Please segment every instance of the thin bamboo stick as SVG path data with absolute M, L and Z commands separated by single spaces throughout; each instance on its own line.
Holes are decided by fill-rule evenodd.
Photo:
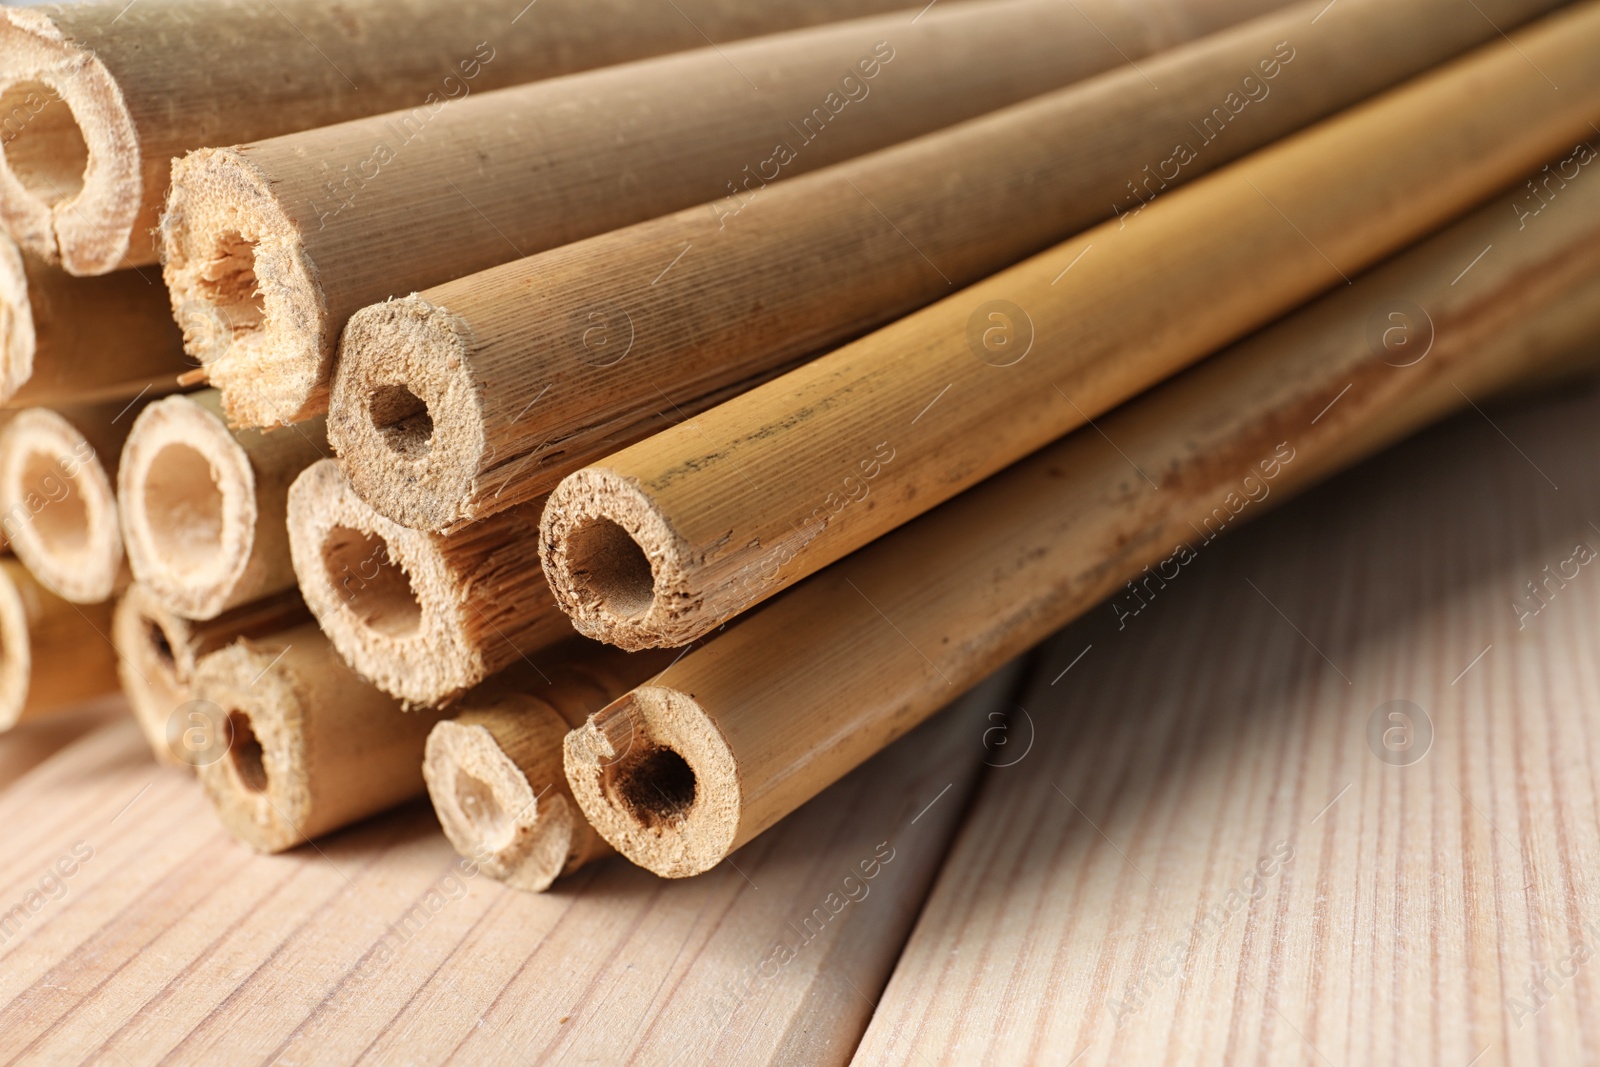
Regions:
M 190 332 L 185 341 L 222 392 L 230 418 L 248 426 L 293 421 L 325 411 L 335 345 L 347 318 L 363 306 L 730 193 L 743 198 L 767 182 L 824 166 L 1053 89 L 1159 47 L 1275 6 L 1280 0 L 1143 0 L 1134 6 L 1103 0 L 1063 6 L 1053 0 L 987 0 L 840 24 L 677 55 L 462 100 L 432 116 L 422 136 L 392 114 L 233 148 L 194 152 L 177 163 L 162 226 L 163 260 L 175 307 L 204 308 L 230 329 Z
M 304 469 L 327 454 L 323 419 L 275 432 L 228 428 L 216 390 L 172 397 L 148 405 L 133 424 L 122 452 L 118 481 L 122 532 L 133 574 L 166 609 L 191 619 L 213 619 L 229 609 L 295 587 L 286 526 L 288 488 Z
M 557 650 L 559 666 L 499 676 L 463 701 L 458 717 L 438 723 L 429 735 L 422 771 L 435 809 L 446 835 L 460 855 L 474 859 L 485 873 L 516 888 L 540 893 L 556 879 L 611 851 L 575 807 L 562 768 L 562 739 L 593 713 L 668 666 L 667 654 L 626 654 L 578 639 L 568 650 Z
M 0 12 L 0 125 L 0 221 L 28 250 L 77 274 L 101 274 L 120 266 L 156 263 L 155 228 L 173 157 L 206 145 L 241 143 L 399 108 L 425 116 L 471 93 L 705 44 L 708 37 L 721 40 L 894 8 L 899 0 L 788 0 L 753 6 L 730 0 L 680 0 L 668 5 L 625 0 L 543 0 L 535 11 L 522 0 L 471 0 L 450 5 L 418 0 L 186 0 L 100 1 Z
M 260 852 L 279 852 L 387 809 L 424 791 L 421 766 L 427 734 L 442 716 L 426 709 L 408 712 L 349 670 L 315 625 L 305 625 L 267 637 L 242 640 L 201 659 L 192 680 L 197 701 L 207 705 L 206 724 L 193 728 L 213 738 L 206 757 L 198 761 L 199 778 L 224 825 L 236 838 Z
M 546 495 L 562 476 L 753 383 L 752 379 L 896 318 L 1111 216 L 1135 214 L 1144 201 L 1418 72 L 1556 5 L 1517 0 L 1480 13 L 1473 0 L 1347 0 L 1337 17 L 1306 31 L 1327 0 L 1311 0 L 1043 97 L 765 189 L 745 203 L 732 197 L 591 238 L 360 311 L 347 322 L 335 375 L 327 429 L 355 489 L 375 510 L 404 525 L 440 531 Z
M 117 685 L 115 655 L 107 635 L 110 625 L 110 604 L 79 606 L 63 601 L 42 585 L 17 560 L 0 558 L 0 731 L 10 730 L 21 722 L 69 708 L 91 698 L 114 691 Z
M 386 520 L 358 499 L 335 461 L 323 460 L 309 467 L 290 488 L 287 523 L 293 563 L 305 601 L 345 660 L 381 689 L 413 705 L 443 703 L 532 652 L 573 636 L 572 626 L 555 607 L 537 563 L 537 505 L 506 512 L 450 536 L 413 531 Z
M 1148 204 L 1134 221 L 1112 221 L 567 478 L 550 496 L 542 527 L 544 566 L 558 601 L 582 633 L 628 648 L 683 644 L 919 514 L 1429 231 L 1577 139 L 1591 137 L 1600 107 L 1600 2 L 1588 0 Z
M 1600 352 L 1600 183 L 1580 175 L 1523 229 L 1517 213 L 1533 195 L 1521 188 L 1392 261 L 1128 405 L 1089 430 L 1079 431 L 811 578 L 597 715 L 567 739 L 565 765 L 576 800 L 603 837 L 632 860 L 669 877 L 703 872 L 1001 663 L 1106 598 L 1121 628 L 1129 627 L 1223 530 L 1477 397 L 1533 374 L 1584 344 L 1592 361 Z M 651 778 L 671 761 L 678 761 L 676 805 L 657 801 Z
M 123 689 L 154 756 L 162 763 L 193 767 L 211 752 L 204 712 L 193 707 L 192 680 L 196 661 L 238 638 L 269 635 L 311 620 L 295 589 L 232 610 L 207 622 L 193 622 L 170 611 L 142 583 L 134 582 L 118 601 L 111 621 L 111 638 L 117 652 L 119 676 Z

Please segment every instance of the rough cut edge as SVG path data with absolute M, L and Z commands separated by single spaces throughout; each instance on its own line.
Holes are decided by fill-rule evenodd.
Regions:
M 23 592 L 4 567 L 0 567 L 0 731 L 8 731 L 17 725 L 25 709 L 31 675 L 31 641 L 28 620 L 38 610 L 30 611 Z
M 48 409 L 32 408 L 17 413 L 0 432 L 0 511 L 12 550 L 44 587 L 66 601 L 85 604 L 102 602 L 114 595 L 124 559 L 116 498 L 104 466 L 87 439 L 62 416 Z M 85 548 L 75 551 L 57 539 L 42 538 L 34 518 L 40 506 L 59 506 L 22 489 L 22 473 L 29 455 L 42 453 L 52 457 L 56 477 L 70 481 L 85 509 Z
M 267 853 L 284 851 L 308 840 L 300 828 L 308 824 L 312 804 L 304 727 L 305 710 L 297 681 L 278 653 L 259 649 L 246 639 L 203 658 L 195 668 L 194 695 L 214 705 L 222 716 L 238 711 L 246 715 L 261 749 L 268 786 L 260 793 L 247 788 L 240 779 L 231 753 L 199 768 L 199 778 L 227 831 L 252 848 Z
M 0 55 L 4 55 L 5 71 L 0 92 L 16 84 L 38 80 L 56 91 L 74 115 L 89 153 L 82 191 L 51 206 L 31 194 L 11 170 L 0 150 L 0 224 L 29 252 L 78 276 L 100 275 L 131 263 L 129 253 L 144 196 L 139 136 L 119 85 L 93 51 L 67 39 L 46 13 L 35 9 L 0 8 Z
M 264 428 L 303 421 L 326 411 L 335 340 L 317 270 L 306 253 L 294 222 L 274 197 L 268 176 L 247 158 L 247 147 L 197 150 L 173 162 L 173 178 L 159 230 L 164 276 L 188 354 L 205 368 L 211 384 L 221 391 L 225 414 L 236 425 Z M 251 325 L 252 316 L 216 299 L 211 284 L 223 259 L 216 254 L 226 236 L 235 234 L 253 246 L 253 269 L 262 310 L 259 325 Z
M 145 586 L 136 582 L 121 597 L 113 614 L 111 638 L 118 655 L 118 672 L 123 690 L 155 759 L 171 766 L 189 766 L 175 756 L 170 730 L 174 713 L 193 698 L 190 686 L 195 664 L 189 623 L 160 604 Z M 161 631 L 171 652 L 170 662 L 159 654 L 150 641 L 152 627 Z
M 486 449 L 482 387 L 472 372 L 470 353 L 474 343 L 471 327 L 465 320 L 415 294 L 359 310 L 346 324 L 334 377 L 328 420 L 328 440 L 344 462 L 353 488 L 376 512 L 403 526 L 439 532 L 468 519 Z M 411 438 L 398 440 L 374 426 L 369 401 L 375 390 L 392 385 L 404 386 L 426 405 L 433 429 L 425 443 Z
M 592 715 L 584 725 L 570 732 L 563 745 L 565 775 L 578 806 L 600 836 L 631 861 L 663 877 L 678 878 L 704 873 L 719 864 L 734 848 L 741 822 L 743 793 L 736 758 L 714 721 L 691 696 L 662 686 L 641 686 Z M 659 747 L 675 751 L 690 767 L 696 778 L 695 798 L 689 810 L 671 825 L 654 825 L 632 814 L 616 794 L 617 769 L 627 770 L 630 758 Z
M 134 578 L 148 587 L 149 594 L 168 610 L 189 619 L 210 620 L 227 609 L 246 574 L 254 546 L 258 519 L 255 475 L 247 454 L 221 420 L 186 396 L 173 396 L 151 403 L 137 417 L 126 439 L 118 475 L 118 496 L 121 503 L 121 529 Z M 187 445 L 210 462 L 212 482 L 222 495 L 222 527 L 214 565 L 199 571 L 189 570 L 159 551 L 147 512 L 147 482 L 151 464 L 164 448 L 174 444 Z
M 0 345 L 4 346 L 0 356 L 0 404 L 9 401 L 32 377 L 37 346 L 37 337 L 22 250 L 12 241 L 0 234 Z

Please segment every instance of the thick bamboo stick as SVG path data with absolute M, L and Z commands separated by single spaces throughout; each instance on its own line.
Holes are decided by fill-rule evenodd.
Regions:
M 541 0 L 536 11 L 523 0 L 474 0 L 446 5 L 423 0 L 184 0 L 94 0 L 65 6 L 0 12 L 0 222 L 31 252 L 83 275 L 157 261 L 154 230 L 174 157 L 197 147 L 255 140 L 399 108 L 412 108 L 424 123 L 444 105 L 484 90 L 703 45 L 710 39 L 722 40 L 899 7 L 899 0 L 789 0 L 752 6 L 732 0 L 679 0 L 667 5 L 626 0 Z
M 684 644 L 1319 292 L 1435 227 L 1557 151 L 1596 134 L 1591 121 L 1600 116 L 1600 2 L 1587 0 L 1151 203 L 1132 222 L 1112 221 L 565 479 L 549 498 L 542 529 L 545 568 L 558 601 L 585 634 L 628 648 Z
M 541 892 L 556 879 L 611 851 L 575 807 L 562 768 L 563 738 L 592 714 L 668 666 L 670 653 L 627 654 L 579 639 L 566 650 L 555 650 L 556 666 L 501 675 L 462 701 L 458 717 L 438 723 L 429 735 L 422 771 L 435 809 L 448 839 L 460 854 L 475 860 L 485 873 L 518 889 Z
M 306 625 L 266 637 L 241 640 L 200 660 L 192 681 L 197 700 L 208 706 L 207 724 L 193 728 L 214 738 L 209 755 L 198 761 L 199 778 L 225 826 L 238 839 L 260 852 L 279 852 L 387 809 L 424 791 L 421 766 L 427 734 L 442 716 L 428 710 L 408 711 L 350 671 L 315 625 Z
M 133 424 L 122 453 L 118 479 L 122 531 L 133 575 L 166 609 L 191 619 L 213 619 L 229 609 L 295 587 L 286 523 L 288 488 L 305 468 L 327 455 L 323 419 L 275 432 L 228 428 L 216 390 L 172 397 L 148 405 Z
M 534 651 L 574 636 L 570 622 L 556 609 L 537 563 L 537 505 L 506 512 L 449 536 L 410 530 L 381 517 L 358 498 L 335 461 L 323 460 L 309 467 L 290 488 L 287 524 L 294 567 L 306 602 L 335 646 L 351 665 L 383 690 L 413 705 L 444 702 Z
M 0 731 L 10 730 L 19 723 L 73 706 L 117 688 L 116 659 L 108 635 L 112 612 L 109 604 L 79 606 L 63 601 L 38 582 L 17 560 L 0 558 Z
M 356 313 L 344 331 L 330 406 L 328 433 L 357 492 L 378 511 L 400 524 L 439 531 L 546 495 L 561 477 L 804 356 L 841 342 L 978 280 L 1112 215 L 1134 215 L 1146 200 L 1401 80 L 1554 6 L 1551 0 L 1514 0 L 1491 11 L 1474 10 L 1475 0 L 1351 0 L 1310 30 L 1327 0 L 1311 0 L 1032 101 L 765 189 L 745 202 L 734 196 L 552 250 Z
M 234 148 L 195 152 L 177 163 L 162 226 L 163 260 L 175 307 L 206 308 L 232 329 L 188 334 L 189 354 L 205 364 L 234 421 L 254 426 L 297 420 L 325 410 L 336 340 L 348 317 L 364 306 L 723 195 L 748 196 L 766 182 L 824 166 L 1053 89 L 1157 48 L 1279 5 L 1278 0 L 1143 0 L 1135 5 L 1099 0 L 1064 6 L 1052 0 L 986 0 L 845 23 L 676 55 L 467 99 L 437 113 L 418 137 L 401 116 L 381 116 Z M 403 409 L 410 403 L 396 394 L 388 406 Z
M 991 670 L 1103 600 L 1124 629 L 1226 528 L 1479 396 L 1541 371 L 1583 345 L 1593 361 L 1600 349 L 1600 184 L 1579 176 L 1521 228 L 1535 193 L 1520 188 L 1396 259 L 1126 406 L 1091 429 L 1077 432 L 814 576 L 598 714 L 566 740 L 566 770 L 576 799 L 601 835 L 629 858 L 665 876 L 687 876 L 709 868 Z M 658 766 L 675 768 L 666 804 L 650 783 Z M 1576 174 L 1572 158 L 1551 171 Z
M 214 751 L 206 728 L 211 724 L 202 710 L 188 706 L 193 702 L 192 681 L 196 661 L 238 638 L 268 635 L 310 621 L 310 615 L 295 589 L 232 610 L 210 621 L 194 622 L 172 612 L 141 583 L 135 581 L 118 601 L 111 622 L 111 638 L 116 650 L 120 683 L 154 756 L 163 763 L 193 767 Z

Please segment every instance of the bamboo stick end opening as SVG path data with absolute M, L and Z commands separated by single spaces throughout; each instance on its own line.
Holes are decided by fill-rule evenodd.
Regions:
M 8 731 L 18 724 L 24 714 L 32 669 L 32 656 L 27 605 L 13 575 L 21 568 L 10 562 L 0 567 L 0 732 Z
M 32 378 L 37 342 L 37 336 L 30 297 L 26 269 L 21 249 L 8 238 L 0 235 L 0 347 L 0 402 L 9 401 Z
M 155 758 L 162 763 L 177 766 L 190 765 L 179 757 L 182 730 L 186 724 L 176 714 L 191 698 L 190 687 L 195 659 L 189 636 L 188 623 L 162 605 L 146 586 L 136 581 L 119 600 L 113 615 L 111 638 L 118 655 L 118 669 L 122 687 L 138 723 Z

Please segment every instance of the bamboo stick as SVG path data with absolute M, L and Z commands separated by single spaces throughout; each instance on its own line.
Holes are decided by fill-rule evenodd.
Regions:
M 420 770 L 427 733 L 442 717 L 431 710 L 404 712 L 396 702 L 363 681 L 346 666 L 315 625 L 305 625 L 267 637 L 241 640 L 198 661 L 192 681 L 197 700 L 209 706 L 208 732 L 226 752 L 220 758 L 214 753 L 198 764 L 199 778 L 224 825 L 236 838 L 260 852 L 279 852 L 372 815 L 422 793 L 424 785 Z
M 54 410 L 33 408 L 15 412 L 0 432 L 0 518 L 10 547 L 40 582 L 67 601 L 94 604 L 111 598 L 127 577 L 113 485 L 117 459 L 137 408 L 114 402 L 110 405 Z
M 435 810 L 448 839 L 461 855 L 475 860 L 485 873 L 518 889 L 541 893 L 558 877 L 612 852 L 575 807 L 562 768 L 563 737 L 593 713 L 669 665 L 666 654 L 626 654 L 578 639 L 569 650 L 558 650 L 559 667 L 501 675 L 462 701 L 458 717 L 438 723 L 429 735 L 422 769 Z
M 205 365 L 232 419 L 249 426 L 304 419 L 325 410 L 335 345 L 347 318 L 363 306 L 730 193 L 742 197 L 766 182 L 833 163 L 1050 90 L 1203 30 L 1279 5 L 1279 0 L 1144 0 L 1133 6 L 1102 0 L 1064 6 L 1052 0 L 983 0 L 767 37 L 466 99 L 437 113 L 418 137 L 392 114 L 233 148 L 195 152 L 176 163 L 162 230 L 163 263 L 175 307 L 207 308 L 232 330 L 187 335 L 190 354 Z
M 212 754 L 203 713 L 191 706 L 193 672 L 198 660 L 238 638 L 272 634 L 311 620 L 297 591 L 292 590 L 232 610 L 207 622 L 193 622 L 172 612 L 140 582 L 133 583 L 118 601 L 111 622 L 111 638 L 117 654 L 119 678 L 124 692 L 156 760 L 167 764 L 193 767 Z
M 565 479 L 550 497 L 541 528 L 545 568 L 558 601 L 582 633 L 626 648 L 683 644 L 928 509 L 1437 226 L 1579 137 L 1593 137 L 1600 108 L 1600 2 L 1588 0 L 1148 204 L 1132 222 L 1112 221 Z
M 107 603 L 80 607 L 62 600 L 40 583 L 17 560 L 0 558 L 0 731 L 6 731 L 23 722 L 77 705 L 86 700 L 115 690 L 117 684 L 115 656 L 108 638 L 111 610 Z
M 148 405 L 133 424 L 123 450 L 118 478 L 122 531 L 133 574 L 166 609 L 190 619 L 213 619 L 228 609 L 295 587 L 286 526 L 288 488 L 301 471 L 327 454 L 323 419 L 271 433 L 248 429 L 230 429 L 222 415 L 220 397 L 214 389 L 198 393 L 172 397 Z
M 1145 200 L 1401 80 L 1554 6 L 1549 0 L 1517 0 L 1480 13 L 1470 0 L 1355 0 L 1306 35 L 1327 0 L 1311 0 L 1043 97 L 765 189 L 745 204 L 732 197 L 552 250 L 355 313 L 346 326 L 334 379 L 328 432 L 358 495 L 401 525 L 443 530 L 548 494 L 560 477 L 753 383 L 752 379 L 911 311 L 1111 216 L 1133 214 Z
M 1523 230 L 1516 211 L 1533 193 L 1520 188 L 1397 258 L 1117 411 L 1092 429 L 1071 435 L 794 588 L 598 715 L 565 742 L 565 766 L 575 798 L 600 834 L 634 862 L 674 878 L 708 869 L 992 669 L 1102 601 L 1126 629 L 1224 529 L 1441 416 L 1586 347 L 1593 366 L 1600 333 L 1600 183 L 1577 177 Z M 657 802 L 650 755 L 676 754 L 677 805 Z
M 537 505 L 504 513 L 450 536 L 413 531 L 384 519 L 358 499 L 335 461 L 324 460 L 310 466 L 290 488 L 287 523 L 293 563 L 305 601 L 345 660 L 379 688 L 413 705 L 443 703 L 532 652 L 573 636 L 572 627 L 554 605 L 537 563 Z
M 0 150 L 0 222 L 30 251 L 79 275 L 156 262 L 155 228 L 173 157 L 206 145 L 241 143 L 404 107 L 425 117 L 471 93 L 706 44 L 707 36 L 721 40 L 898 7 L 898 0 L 791 0 L 752 6 L 729 0 L 677 0 L 671 6 L 625 0 L 543 0 L 534 12 L 521 0 L 476 0 L 448 5 L 418 0 L 346 0 L 336 5 L 306 0 L 101 0 L 45 9 L 0 11 L 0 108 L 5 134 Z

